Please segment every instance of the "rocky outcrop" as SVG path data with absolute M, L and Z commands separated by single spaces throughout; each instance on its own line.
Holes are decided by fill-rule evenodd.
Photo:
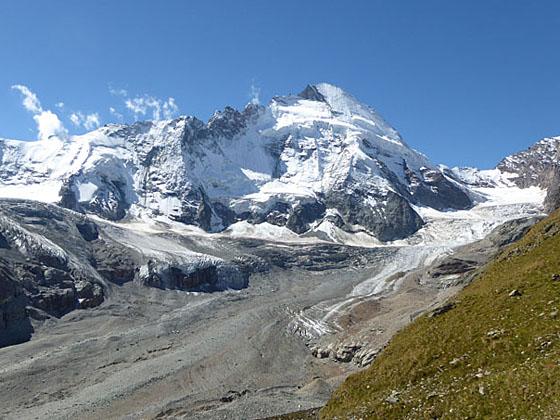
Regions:
M 249 276 L 236 265 L 210 260 L 193 262 L 191 265 L 182 265 L 165 262 L 159 262 L 151 260 L 139 270 L 138 280 L 141 284 L 162 289 L 174 289 L 187 291 L 208 292 L 222 291 L 228 289 L 241 289 L 248 286 L 248 280 Z
M 527 149 L 518 153 L 509 156 L 502 160 L 496 167 L 502 171 L 516 175 L 511 181 L 523 188 L 534 186 L 538 186 L 547 189 L 552 186 L 557 187 L 557 178 L 558 166 L 560 163 L 560 137 L 546 138 L 536 143 Z
M 560 166 L 555 165 L 550 175 L 547 179 L 547 195 L 544 202 L 544 206 L 545 212 L 550 213 L 559 208 L 560 208 Z
M 409 181 L 409 199 L 413 203 L 431 207 L 440 210 L 456 209 L 456 210 L 472 208 L 473 203 L 465 189 L 458 186 L 457 182 L 450 181 L 441 171 L 432 169 L 424 168 L 420 170 L 420 177 L 408 169 L 405 161 L 404 165 L 406 174 Z
M 463 274 L 471 271 L 476 269 L 479 265 L 477 262 L 458 258 L 453 258 L 451 257 L 429 270 L 429 273 L 433 278 L 437 278 L 450 275 Z
M 345 224 L 361 226 L 382 241 L 387 241 L 406 237 L 417 231 L 424 223 L 422 219 L 402 196 L 390 191 L 385 195 L 374 198 L 364 192 L 355 191 L 350 195 L 340 191 L 329 193 L 325 200 L 329 208 L 337 209 Z M 377 201 L 377 205 L 373 207 L 363 205 L 368 199 Z
M 93 241 L 99 238 L 99 232 L 96 224 L 87 220 L 76 223 L 76 227 L 83 239 L 89 242 Z
M 14 279 L 14 275 L 9 268 L 9 264 L 6 261 L 0 260 L 0 347 L 16 344 L 29 340 L 33 331 L 31 323 L 26 310 L 26 306 L 28 301 L 20 283 Z
M 300 234 L 306 232 L 309 228 L 310 223 L 323 218 L 325 214 L 326 208 L 325 204 L 319 201 L 313 201 L 308 203 L 298 203 L 292 208 L 286 221 L 286 227 L 295 232 Z
M 560 207 L 560 137 L 556 137 L 542 140 L 527 150 L 511 156 L 503 160 L 498 166 L 499 169 L 516 174 L 512 181 L 522 188 L 536 186 L 546 189 L 547 193 L 544 203 L 544 208 L 545 212 L 550 213 Z
M 139 253 L 130 248 L 124 247 L 107 238 L 104 238 L 92 243 L 93 261 L 95 269 L 103 278 L 112 283 L 119 285 L 133 281 L 136 277 L 142 262 L 142 258 Z
M 329 358 L 335 362 L 344 363 L 348 363 L 352 362 L 360 367 L 365 367 L 372 363 L 372 362 L 381 350 L 369 347 L 367 343 L 349 341 L 336 344 L 331 343 L 325 347 L 314 345 L 310 349 L 313 356 L 319 359 L 324 359 Z
M 308 100 L 312 100 L 322 102 L 326 102 L 326 98 L 322 95 L 316 86 L 312 85 L 307 85 L 305 89 L 301 92 L 300 91 L 299 96 L 303 98 Z

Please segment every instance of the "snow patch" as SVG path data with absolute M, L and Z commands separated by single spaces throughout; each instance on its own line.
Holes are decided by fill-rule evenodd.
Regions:
M 97 185 L 91 182 L 86 182 L 78 185 L 79 197 L 79 201 L 82 202 L 89 202 L 93 198 L 95 193 L 98 189 Z

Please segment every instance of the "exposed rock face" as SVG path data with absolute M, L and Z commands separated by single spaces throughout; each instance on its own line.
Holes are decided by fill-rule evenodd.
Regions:
M 307 85 L 305 89 L 298 95 L 302 98 L 315 101 L 323 102 L 327 102 L 326 98 L 321 93 L 317 87 L 313 85 Z
M 140 269 L 139 276 L 139 280 L 142 284 L 163 289 L 176 289 L 180 290 L 209 292 L 218 291 L 229 289 L 240 289 L 248 286 L 248 275 L 242 271 L 234 264 L 216 263 L 211 261 L 203 262 L 184 267 L 160 262 L 148 261 L 148 263 Z
M 437 170 L 422 168 L 420 172 L 423 179 L 419 179 L 417 175 L 406 167 L 406 162 L 404 162 L 405 172 L 410 183 L 409 199 L 412 203 L 429 206 L 438 210 L 459 209 L 469 209 L 472 205 L 472 201 L 466 191 L 459 188 L 445 176 L 449 173 Z
M 76 224 L 76 226 L 83 239 L 89 242 L 98 239 L 99 235 L 98 229 L 95 223 L 88 221 L 84 221 Z
M 384 196 L 374 197 L 367 195 L 360 191 L 356 191 L 349 197 L 344 193 L 338 191 L 332 193 L 327 196 L 326 201 L 329 207 L 336 208 L 341 216 L 346 225 L 361 225 L 379 239 L 384 241 L 403 238 L 410 235 L 415 232 L 423 225 L 423 221 L 419 215 L 415 212 L 407 201 L 401 196 L 393 192 L 389 192 Z M 364 202 L 372 199 L 376 201 L 376 206 L 372 208 L 364 205 Z M 351 230 L 349 226 L 345 226 L 346 230 Z
M 89 262 L 86 241 L 83 234 L 91 241 L 93 233 L 96 229 L 91 222 L 84 222 L 83 217 L 78 215 L 71 215 L 56 207 L 34 202 L 16 201 L 1 201 L 0 206 L 0 229 L 5 245 L 0 251 L 0 258 L 25 297 L 26 304 L 48 316 L 60 317 L 74 309 L 97 306 L 104 300 L 104 294 L 100 279 L 93 275 Z
M 330 344 L 326 347 L 314 346 L 311 347 L 311 354 L 315 357 L 321 359 L 330 358 L 335 361 L 341 363 L 346 363 L 353 362 L 360 367 L 364 367 L 370 364 L 375 358 L 380 351 L 380 349 L 375 349 L 368 346 L 367 343 L 349 341 L 336 344 Z
M 316 201 L 309 203 L 299 203 L 295 206 L 294 206 L 290 212 L 286 222 L 286 226 L 296 233 L 303 233 L 309 229 L 309 224 L 322 218 L 325 214 L 326 207 L 322 202 Z
M 498 164 L 497 168 L 505 172 L 513 173 L 517 176 L 512 179 L 519 187 L 539 186 L 547 189 L 554 181 L 560 159 L 560 137 L 552 137 L 541 140 L 526 150 L 507 157 Z
M 115 284 L 120 285 L 132 281 L 136 278 L 139 268 L 142 264 L 142 256 L 137 252 L 129 248 L 124 247 L 108 238 L 103 238 L 91 244 L 92 245 L 93 259 L 96 271 L 105 279 Z
M 448 258 L 443 262 L 430 270 L 430 275 L 435 278 L 442 277 L 442 276 L 458 274 L 463 274 L 473 270 L 477 268 L 478 266 L 477 262 L 473 261 L 456 258 Z
M 497 168 L 502 171 L 511 173 L 515 175 L 512 179 L 514 183 L 523 188 L 533 186 L 537 186 L 547 190 L 547 195 L 544 203 L 545 211 L 549 213 L 560 207 L 560 137 L 550 137 L 542 140 L 525 150 L 507 157 L 498 164 Z
M 547 180 L 548 186 L 547 195 L 545 199 L 544 206 L 546 212 L 550 213 L 559 208 L 560 208 L 560 166 L 555 166 L 550 176 Z
M 433 318 L 444 314 L 455 308 L 456 304 L 453 302 L 449 302 L 441 305 L 434 309 L 430 312 L 429 317 Z
M 26 309 L 28 301 L 20 284 L 14 279 L 14 275 L 10 270 L 5 261 L 0 260 L 0 347 L 20 343 L 29 340 L 33 331 Z

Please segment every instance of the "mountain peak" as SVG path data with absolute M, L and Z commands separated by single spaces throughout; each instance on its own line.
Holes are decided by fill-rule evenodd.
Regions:
M 298 96 L 304 99 L 311 100 L 313 100 L 321 102 L 326 102 L 326 100 L 324 96 L 320 93 L 317 87 L 317 86 L 308 84 L 306 87 Z
M 327 103 L 333 111 L 347 115 L 355 113 L 361 108 L 368 108 L 368 107 L 360 103 L 360 101 L 341 88 L 332 84 L 326 83 L 320 83 L 316 84 L 309 84 L 298 96 L 304 99 Z

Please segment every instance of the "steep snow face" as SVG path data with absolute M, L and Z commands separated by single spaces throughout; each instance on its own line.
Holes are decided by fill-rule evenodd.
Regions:
M 119 220 L 125 217 L 164 217 L 215 232 L 237 223 L 262 224 L 284 227 L 295 233 L 318 232 L 329 238 L 359 233 L 376 237 L 383 242 L 403 238 L 415 233 L 424 223 L 414 207 L 429 207 L 440 211 L 471 208 L 474 197 L 464 175 L 435 166 L 423 155 L 411 149 L 394 129 L 373 110 L 339 88 L 328 84 L 309 85 L 300 95 L 276 97 L 266 106 L 249 105 L 241 112 L 228 107 L 214 114 L 207 124 L 193 117 L 137 123 L 130 125 L 109 125 L 84 135 L 66 139 L 53 138 L 36 142 L 0 141 L 0 196 L 26 198 L 59 203 L 66 207 L 96 214 L 107 219 Z

